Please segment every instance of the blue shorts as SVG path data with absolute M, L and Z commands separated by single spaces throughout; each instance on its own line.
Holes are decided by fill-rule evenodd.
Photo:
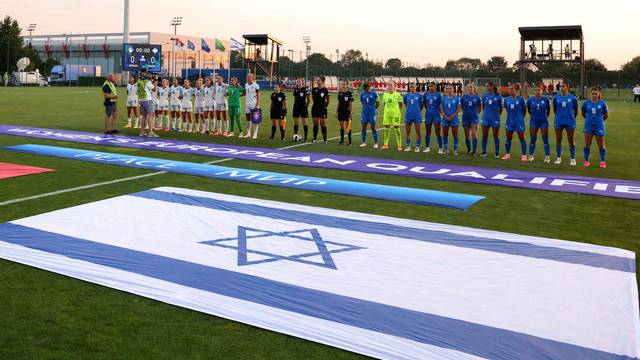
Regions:
M 431 114 L 427 113 L 425 119 L 425 123 L 428 124 L 436 123 L 440 122 L 441 119 L 440 114 Z
M 505 126 L 505 130 L 511 132 L 523 132 L 525 131 L 525 127 L 524 122 L 520 123 L 506 123 Z
M 466 119 L 464 118 L 462 119 L 462 123 L 463 127 L 470 127 L 475 124 L 479 124 L 479 120 L 476 116 L 476 118 L 470 118 Z
M 491 119 L 483 118 L 482 123 L 481 125 L 485 127 L 500 128 L 500 119 Z
M 530 119 L 530 128 L 546 129 L 549 127 L 549 123 L 548 120 L 538 120 Z
M 554 125 L 555 129 L 574 129 L 576 128 L 576 124 L 575 122 L 571 123 L 561 122 L 562 123 L 555 122 Z
M 362 112 L 361 115 L 361 123 L 363 124 L 367 124 L 376 125 L 376 116 L 374 112 Z
M 459 120 L 458 116 L 456 116 L 450 121 L 448 121 L 444 118 L 441 119 L 441 126 L 450 127 L 460 126 L 459 125 Z
M 597 136 L 605 136 L 606 133 L 604 124 L 585 124 L 585 126 L 583 132 L 585 134 L 591 134 Z
M 417 125 L 421 124 L 422 120 L 420 117 L 416 117 L 410 116 L 409 117 L 405 117 L 405 125 L 409 125 L 413 124 Z

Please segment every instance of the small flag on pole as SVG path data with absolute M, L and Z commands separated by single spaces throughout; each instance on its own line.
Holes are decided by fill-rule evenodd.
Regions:
M 225 47 L 222 42 L 218 39 L 216 37 L 215 42 L 215 49 L 221 51 L 225 52 Z
M 175 38 L 175 42 L 176 46 L 183 48 L 185 46 L 184 42 L 179 39 L 180 38 Z
M 195 50 L 195 44 L 189 40 L 188 39 L 187 48 L 191 50 Z
M 230 40 L 230 49 L 234 51 L 243 51 L 244 49 L 244 44 L 232 38 Z
M 201 50 L 205 51 L 205 52 L 209 53 L 211 50 L 209 46 L 205 40 L 203 39 L 201 39 Z

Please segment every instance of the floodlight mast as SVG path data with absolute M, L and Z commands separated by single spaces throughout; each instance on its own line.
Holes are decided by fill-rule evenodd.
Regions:
M 310 46 L 311 41 L 310 36 L 303 36 L 303 42 L 304 42 L 306 46 L 306 50 L 305 73 L 305 82 L 309 81 L 309 59 L 311 47 Z M 309 85 L 312 86 L 311 82 Z
M 129 41 L 129 15 L 130 9 L 129 4 L 129 0 L 124 0 L 124 14 L 123 35 L 123 45 L 122 49 L 123 53 L 123 58 L 124 56 L 124 44 L 128 43 Z M 122 74 L 122 84 L 126 84 L 128 77 L 128 72 L 123 69 Z
M 29 47 L 32 47 L 32 32 L 36 30 L 37 25 L 36 23 L 32 23 L 28 26 L 27 30 L 29 33 Z
M 182 18 L 181 16 L 179 17 L 173 17 L 170 23 L 170 25 L 174 27 L 174 38 L 170 39 L 174 42 L 172 47 L 174 51 L 173 52 L 173 77 L 175 78 L 176 77 L 177 67 L 176 69 L 177 64 L 176 60 L 177 56 L 176 46 L 177 38 L 177 27 L 181 25 L 182 23 Z

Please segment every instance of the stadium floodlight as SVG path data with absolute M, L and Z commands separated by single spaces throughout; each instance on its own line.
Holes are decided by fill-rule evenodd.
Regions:
M 33 46 L 32 45 L 32 32 L 36 30 L 37 25 L 36 23 L 32 23 L 28 26 L 27 30 L 29 33 L 29 47 Z
M 308 61 L 310 54 L 311 47 L 310 46 L 311 41 L 310 36 L 303 36 L 303 42 L 305 43 L 306 47 L 306 53 L 305 68 L 306 66 L 305 73 L 305 82 L 309 80 L 309 61 Z
M 173 76 L 176 77 L 176 68 L 177 64 L 176 59 L 177 58 L 175 45 L 177 40 L 177 37 L 175 37 L 177 34 L 177 27 L 181 25 L 182 23 L 182 18 L 181 16 L 179 17 L 173 17 L 170 23 L 170 25 L 174 27 L 174 34 L 174 38 L 172 38 L 173 44 L 172 49 L 174 50 L 173 59 Z
M 170 25 L 174 27 L 174 35 L 177 35 L 177 27 L 181 25 L 182 23 L 182 17 L 173 17 L 170 23 Z

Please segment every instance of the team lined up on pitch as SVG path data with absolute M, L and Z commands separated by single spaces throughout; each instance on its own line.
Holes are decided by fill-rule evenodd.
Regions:
M 469 83 L 466 94 L 457 97 L 452 86 L 447 86 L 443 94 L 437 91 L 434 84 L 430 84 L 424 93 L 416 92 L 416 84 L 410 84 L 408 92 L 403 95 L 397 91 L 394 84 L 390 83 L 381 97 L 365 83 L 360 93 L 361 111 L 361 147 L 367 147 L 367 132 L 371 130 L 375 148 L 379 148 L 376 116 L 382 102 L 384 134 L 382 150 L 389 149 L 390 137 L 394 134 L 397 151 L 430 152 L 432 129 L 437 141 L 438 153 L 458 155 L 458 129 L 461 122 L 464 132 L 467 155 L 487 157 L 488 138 L 493 137 L 494 158 L 506 160 L 510 159 L 513 134 L 517 134 L 521 147 L 521 161 L 533 161 L 538 134 L 541 134 L 545 154 L 544 163 L 550 163 L 549 118 L 553 110 L 556 139 L 556 164 L 561 164 L 562 143 L 565 132 L 569 143 L 571 165 L 576 165 L 574 135 L 579 106 L 577 97 L 571 94 L 567 84 L 562 84 L 560 91 L 550 99 L 544 95 L 541 87 L 536 87 L 534 96 L 529 96 L 527 86 L 522 89 L 519 84 L 511 84 L 508 97 L 501 97 L 495 84 L 487 83 L 485 95 L 479 96 L 475 85 Z M 218 75 L 215 82 L 210 78 L 196 80 L 194 87 L 188 79 L 181 84 L 175 78 L 171 87 L 165 78 L 158 87 L 157 80 L 131 77 L 127 86 L 127 99 L 128 127 L 140 128 L 140 135 L 156 137 L 154 130 L 195 132 L 230 137 L 235 136 L 237 127 L 239 137 L 257 139 L 260 122 L 260 88 L 250 73 L 243 89 L 235 77 L 226 85 L 222 76 Z M 300 78 L 293 92 L 293 141 L 307 141 L 309 134 L 309 106 L 311 105 L 312 141 L 316 143 L 320 131 L 323 143 L 327 143 L 327 119 L 331 96 L 324 84 L 324 77 L 315 79 L 315 86 L 309 91 Z M 605 121 L 608 117 L 607 104 L 601 99 L 600 88 L 594 87 L 591 91 L 591 98 L 583 102 L 581 112 L 584 119 L 584 167 L 589 166 L 590 147 L 594 135 L 599 148 L 600 167 L 606 168 Z M 340 126 L 340 144 L 352 144 L 351 124 L 355 97 L 347 81 L 341 83 L 335 114 Z M 271 139 L 278 133 L 284 141 L 288 108 L 287 96 L 282 85 L 276 84 L 270 99 Z M 502 112 L 506 112 L 504 153 L 501 153 L 499 136 Z M 142 112 L 151 114 L 151 120 L 139 126 L 138 107 Z M 525 136 L 525 115 L 529 113 L 530 142 L 528 148 Z M 245 133 L 241 117 L 241 97 L 245 97 L 244 108 L 247 129 Z M 478 130 L 482 130 L 481 150 L 478 152 Z M 404 146 L 400 128 L 403 118 L 405 127 Z M 412 130 L 415 130 L 415 147 L 411 146 Z M 143 109 L 141 97 L 150 98 Z M 449 133 L 453 136 L 452 153 L 449 144 Z M 421 127 L 423 121 L 426 129 L 423 134 Z M 146 109 L 150 103 L 155 109 Z M 300 123 L 304 131 L 299 134 Z

